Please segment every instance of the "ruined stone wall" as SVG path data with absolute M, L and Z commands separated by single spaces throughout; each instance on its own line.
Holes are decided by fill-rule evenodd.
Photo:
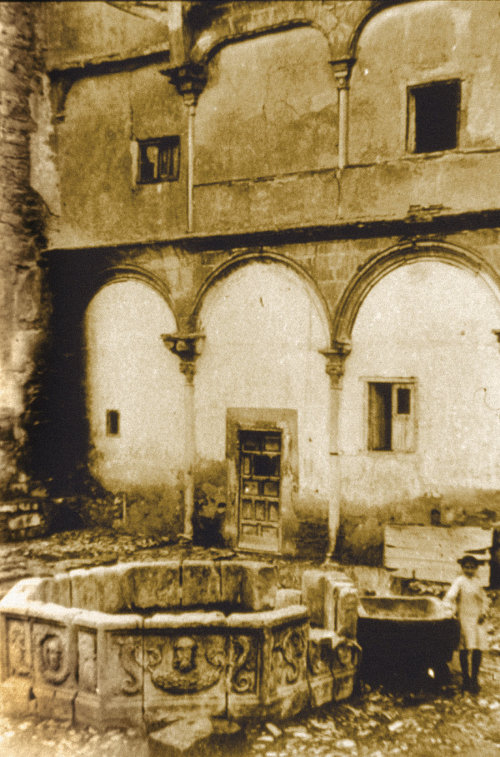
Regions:
M 36 51 L 34 3 L 0 3 L 0 21 L 2 41 L 1 72 L 1 110 L 2 138 L 0 147 L 2 159 L 1 183 L 0 254 L 0 374 L 0 484 L 4 487 L 14 481 L 18 474 L 24 474 L 29 462 L 25 456 L 27 441 L 25 428 L 37 384 L 36 372 L 40 366 L 42 346 L 46 333 L 49 306 L 44 287 L 43 272 L 38 266 L 41 250 L 44 245 L 44 207 L 41 199 L 30 186 L 30 138 L 36 128 L 30 107 L 33 91 L 37 88 L 40 66 Z

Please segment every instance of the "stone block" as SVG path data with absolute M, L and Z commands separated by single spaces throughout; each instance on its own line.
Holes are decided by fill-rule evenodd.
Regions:
M 180 757 L 195 748 L 203 749 L 202 743 L 210 737 L 213 732 L 213 728 L 212 721 L 207 717 L 200 717 L 195 719 L 180 719 L 160 730 L 150 734 L 148 741 L 150 757 Z
M 356 639 L 357 632 L 358 610 L 358 593 L 354 586 L 343 585 L 339 589 L 337 604 L 337 615 L 336 632 L 351 639 Z
M 225 714 L 226 706 L 226 675 L 228 652 L 228 640 L 226 619 L 222 612 L 171 614 L 157 614 L 144 622 L 147 633 L 144 638 L 144 710 L 148 720 L 154 722 L 158 720 L 158 714 L 167 711 L 172 715 L 183 716 L 186 712 L 215 715 Z
M 62 574 L 57 574 L 50 578 L 45 586 L 45 596 L 44 601 L 51 603 L 58 604 L 64 607 L 71 607 L 71 581 L 69 575 L 60 573 Z
M 275 608 L 277 588 L 278 588 L 278 571 L 277 566 L 260 563 L 249 562 L 244 564 L 244 568 L 242 586 L 242 609 L 254 611 L 261 611 Z
M 207 605 L 220 603 L 221 599 L 221 587 L 220 574 L 215 563 L 210 560 L 185 560 L 182 564 L 182 605 L 186 607 L 188 606 Z
M 331 701 L 333 697 L 333 678 L 331 670 L 332 660 L 332 643 L 335 636 L 333 632 L 323 629 L 313 628 L 309 630 L 308 651 L 308 678 L 310 693 L 310 702 L 313 707 L 318 707 Z
M 318 626 L 323 627 L 324 623 L 324 613 L 325 575 L 323 571 L 319 569 L 312 569 L 303 571 L 302 578 L 302 600 L 308 609 L 311 623 Z
M 332 657 L 331 668 L 333 679 L 333 701 L 339 701 L 348 698 L 353 692 L 361 661 L 361 648 L 355 641 L 336 635 L 332 643 Z
M 331 574 L 326 573 L 323 588 L 324 592 L 323 605 L 323 627 L 329 630 L 338 632 L 338 608 L 339 598 L 341 591 L 346 588 L 353 588 L 352 582 L 347 576 Z
M 303 622 L 276 626 L 267 632 L 267 638 L 264 645 L 263 664 L 263 669 L 268 671 L 266 680 L 261 683 L 261 698 L 266 716 L 282 719 L 294 716 L 306 706 L 309 700 L 309 687 L 307 677 L 307 648 L 309 633 L 309 622 Z
M 241 605 L 241 599 L 243 578 L 244 562 L 228 561 L 220 561 L 221 587 L 221 602 L 236 606 Z
M 71 584 L 71 603 L 74 608 L 86 609 L 91 611 L 98 610 L 98 581 L 92 570 L 78 569 L 69 572 Z
M 278 589 L 276 595 L 275 608 L 278 609 L 291 606 L 300 605 L 302 600 L 302 594 L 300 590 L 290 589 Z
M 77 636 L 79 690 L 74 705 L 75 721 L 80 724 L 90 724 L 98 729 L 128 727 L 132 725 L 140 727 L 143 723 L 142 697 L 143 685 L 143 672 L 142 665 L 143 647 L 142 630 L 143 622 L 141 617 L 137 615 L 115 616 L 97 612 L 80 613 L 74 622 Z
M 35 702 L 32 693 L 32 684 L 31 680 L 17 677 L 13 677 L 3 682 L 0 686 L 0 707 L 2 714 L 7 717 L 23 717 L 35 714 Z
M 266 673 L 260 669 L 259 663 L 264 647 L 265 634 L 262 628 L 250 629 L 236 628 L 231 631 L 229 651 L 229 666 L 227 686 L 228 694 L 228 716 L 236 718 L 258 716 L 260 712 L 261 688 L 262 677 Z
M 165 562 L 145 563 L 132 567 L 127 572 L 131 597 L 131 607 L 139 609 L 146 609 L 179 607 L 181 603 L 180 572 L 180 565 L 178 561 L 163 561 Z
M 74 630 L 69 617 L 67 623 L 60 623 L 42 618 L 35 618 L 32 623 L 31 632 L 31 645 L 33 657 L 32 663 L 33 677 L 33 692 L 37 714 L 43 717 L 52 717 L 65 720 L 72 720 L 73 712 L 73 701 L 77 692 L 76 673 L 77 657 Z

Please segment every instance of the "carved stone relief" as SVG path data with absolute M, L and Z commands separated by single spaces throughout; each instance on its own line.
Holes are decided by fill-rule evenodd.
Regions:
M 330 672 L 329 657 L 328 650 L 325 644 L 322 640 L 317 640 L 310 638 L 308 645 L 308 669 L 311 675 L 318 676 L 326 674 Z
M 61 634 L 52 630 L 47 632 L 41 637 L 37 646 L 39 669 L 46 682 L 56 685 L 62 684 L 69 677 L 69 669 L 67 655 L 67 651 Z
M 25 622 L 18 620 L 10 620 L 7 625 L 9 672 L 10 675 L 24 676 L 29 675 L 31 666 L 31 660 L 28 635 L 28 626 Z
M 242 694 L 255 692 L 257 683 L 257 673 L 258 651 L 257 638 L 240 634 L 231 638 L 231 656 L 230 660 L 231 674 L 231 690 L 236 693 Z
M 187 635 L 182 635 L 166 640 L 155 639 L 148 642 L 145 648 L 145 668 L 150 674 L 153 685 L 158 689 L 173 694 L 183 694 L 199 692 L 211 688 L 219 682 L 225 668 L 226 660 L 225 642 L 223 636 L 209 636 L 196 639 Z
M 296 627 L 278 631 L 275 637 L 272 652 L 272 684 L 276 687 L 285 684 L 294 684 L 305 674 L 305 660 L 307 645 L 307 631 L 306 627 Z
M 119 660 L 123 670 L 126 674 L 122 681 L 120 689 L 122 693 L 128 696 L 133 696 L 138 694 L 141 689 L 141 675 L 140 668 L 141 664 L 139 656 L 141 644 L 139 639 L 133 638 L 126 638 L 124 639 L 117 639 L 117 643 L 119 647 Z
M 78 637 L 78 677 L 80 689 L 90 692 L 94 692 L 97 687 L 97 670 L 96 647 L 96 635 L 93 633 L 79 632 Z

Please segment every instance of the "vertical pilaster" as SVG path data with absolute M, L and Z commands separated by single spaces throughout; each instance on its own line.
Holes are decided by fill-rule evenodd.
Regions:
M 166 347 L 174 354 L 180 358 L 180 369 L 185 377 L 184 398 L 185 428 L 184 451 L 184 524 L 183 537 L 192 542 L 193 532 L 193 526 L 192 521 L 194 509 L 194 484 L 196 461 L 195 416 L 195 393 L 194 378 L 196 370 L 196 359 L 201 352 L 201 347 L 204 335 L 197 333 L 189 334 L 163 334 L 162 338 Z
M 194 169 L 195 147 L 195 126 L 196 106 L 198 99 L 206 83 L 207 76 L 204 66 L 197 64 L 190 63 L 161 71 L 170 79 L 170 80 L 183 97 L 188 119 L 187 126 L 187 231 L 192 232 L 194 228 Z
M 351 70 L 354 60 L 352 59 L 346 59 L 337 61 L 331 61 L 336 81 L 338 92 L 338 165 L 339 169 L 343 169 L 348 163 L 348 123 L 349 101 L 349 82 Z
M 342 382 L 345 366 L 345 361 L 351 350 L 350 344 L 346 342 L 334 342 L 331 349 L 320 351 L 326 358 L 326 371 L 330 378 L 329 416 L 330 446 L 329 452 L 330 458 L 330 493 L 328 520 L 329 540 L 329 554 L 334 551 L 339 523 L 339 517 L 341 497 L 341 463 L 339 451 L 339 422 Z

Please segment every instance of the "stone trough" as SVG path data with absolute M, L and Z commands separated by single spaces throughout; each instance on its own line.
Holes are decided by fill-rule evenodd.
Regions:
M 351 610 L 357 605 L 356 592 L 345 577 L 312 570 L 304 574 L 302 591 L 278 589 L 277 567 L 263 563 L 244 561 L 185 560 L 127 563 L 19 581 L 0 603 L 0 689 L 5 713 L 65 719 L 101 729 L 134 726 L 153 728 L 189 714 L 240 720 L 253 717 L 290 717 L 305 708 L 348 697 L 352 692 L 361 652 L 354 639 L 356 619 Z

